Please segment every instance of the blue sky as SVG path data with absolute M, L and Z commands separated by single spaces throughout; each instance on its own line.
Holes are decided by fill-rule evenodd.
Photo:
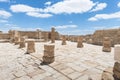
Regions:
M 0 0 L 0 30 L 3 31 L 7 31 L 10 29 L 15 30 L 13 29 L 22 30 L 33 30 L 40 29 L 46 31 L 48 31 L 52 28 L 50 27 L 55 27 L 58 32 L 62 34 L 67 34 L 80 35 L 93 33 L 95 30 L 102 29 L 116 28 L 120 28 L 120 0 Z

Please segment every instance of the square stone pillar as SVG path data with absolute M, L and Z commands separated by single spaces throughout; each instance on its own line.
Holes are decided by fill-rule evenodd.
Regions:
M 120 80 L 120 45 L 115 45 L 114 50 L 114 56 L 115 64 L 114 62 L 113 72 L 114 80 Z
M 10 43 L 14 43 L 14 31 L 10 30 L 9 31 L 10 39 Z
M 104 37 L 103 43 L 103 47 L 102 51 L 107 52 L 111 52 L 111 42 L 109 37 Z
M 15 37 L 14 40 L 15 45 L 18 45 L 20 41 L 20 38 L 19 37 Z
M 30 53 L 34 53 L 35 51 L 35 41 L 34 40 L 30 40 L 28 41 L 27 42 L 27 53 L 29 54 Z
M 23 37 L 21 38 L 20 39 L 20 44 L 19 48 L 24 48 L 25 46 L 25 38 Z
M 44 40 L 45 42 L 48 41 L 48 33 L 46 31 L 44 35 Z
M 83 38 L 82 37 L 78 37 L 77 48 L 82 48 L 83 46 Z
M 62 38 L 62 45 L 66 45 L 66 37 L 64 35 Z
M 52 28 L 51 31 L 51 43 L 55 43 L 55 28 Z
M 48 64 L 52 63 L 53 61 L 54 63 L 54 47 L 56 46 L 52 45 L 44 45 L 44 50 L 43 63 Z

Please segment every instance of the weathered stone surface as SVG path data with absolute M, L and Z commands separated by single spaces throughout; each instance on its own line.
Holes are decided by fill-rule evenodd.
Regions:
M 49 36 L 47 32 L 45 33 L 44 34 L 44 41 L 48 41 L 49 40 Z
M 14 38 L 15 42 L 14 40 L 15 45 L 18 45 L 20 40 L 20 38 L 18 37 L 16 37 Z
M 78 37 L 77 49 L 78 48 L 82 48 L 83 46 L 83 38 L 82 37 Z
M 54 45 L 44 45 L 44 50 L 43 63 L 50 63 L 54 62 Z
M 115 45 L 114 50 L 114 59 L 115 61 L 120 63 L 120 45 Z
M 115 80 L 120 80 L 120 63 L 116 62 L 115 62 L 113 70 L 113 72 Z
M 119 32 L 120 34 L 120 29 L 109 29 L 107 30 L 98 30 L 94 32 L 93 37 L 93 44 L 100 45 L 102 45 L 103 39 L 105 37 L 109 37 L 111 40 L 111 46 L 114 46 L 116 44 L 120 44 L 120 39 Z
M 110 67 L 106 69 L 105 69 L 102 74 L 102 78 L 100 79 L 105 80 L 114 80 L 113 75 L 113 69 L 114 68 Z
M 64 35 L 62 38 L 62 45 L 66 45 L 66 37 Z
M 18 44 L 20 44 L 19 48 L 24 48 L 25 46 L 25 38 L 23 37 L 21 38 L 20 39 L 20 43 Z
M 55 43 L 55 28 L 52 28 L 51 31 L 51 43 Z
M 110 37 L 104 37 L 103 46 L 103 47 L 102 51 L 107 52 L 111 52 L 111 42 L 109 38 Z
M 34 53 L 35 51 L 35 41 L 34 40 L 30 40 L 26 43 L 28 43 L 27 48 L 27 53 Z

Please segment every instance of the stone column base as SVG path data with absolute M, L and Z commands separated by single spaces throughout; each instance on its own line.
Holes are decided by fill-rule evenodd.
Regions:
M 47 64 L 54 62 L 55 59 L 54 56 L 52 57 L 43 56 L 43 63 L 49 63 Z
M 112 47 L 108 48 L 103 47 L 102 51 L 105 52 L 111 52 L 111 48 Z
M 25 46 L 25 42 L 20 42 L 20 44 L 19 48 L 24 48 Z

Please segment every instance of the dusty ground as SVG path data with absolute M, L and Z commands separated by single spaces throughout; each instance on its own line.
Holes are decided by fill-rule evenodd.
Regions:
M 42 58 L 43 54 L 44 44 L 48 44 L 51 42 L 46 43 L 40 42 L 42 43 L 36 43 L 36 52 L 29 55 L 28 54 L 24 54 L 26 51 L 26 49 L 18 49 L 18 45 L 16 45 L 9 43 L 0 43 L 0 80 L 86 80 L 90 79 L 95 80 L 101 80 L 101 75 L 103 70 L 109 67 L 113 67 L 114 61 L 113 57 L 114 53 L 113 54 L 114 50 L 112 47 L 112 52 L 110 53 L 106 52 L 102 52 L 102 47 L 100 46 L 93 45 L 84 43 L 84 48 L 77 48 L 77 43 L 71 42 L 67 42 L 67 45 L 61 45 L 61 41 L 56 41 L 55 46 L 55 62 L 49 65 L 40 65 Z

